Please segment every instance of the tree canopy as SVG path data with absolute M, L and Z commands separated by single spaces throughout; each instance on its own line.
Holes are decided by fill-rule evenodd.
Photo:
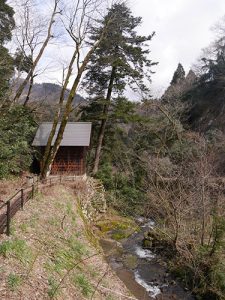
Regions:
M 0 44 L 2 45 L 6 42 L 11 40 L 12 35 L 12 31 L 15 25 L 15 22 L 13 16 L 14 16 L 14 12 L 13 8 L 8 5 L 6 0 L 2 0 L 0 3 L 0 21 L 1 19 L 0 26 Z
M 152 66 L 156 64 L 149 59 L 150 52 L 148 43 L 154 35 L 154 31 L 150 36 L 142 36 L 137 34 L 137 28 L 141 23 L 141 18 L 133 16 L 130 10 L 125 3 L 113 5 L 101 23 L 99 28 L 92 28 L 92 35 L 90 39 L 92 43 L 98 38 L 108 22 L 106 34 L 97 48 L 91 57 L 84 83 L 89 94 L 92 99 L 100 101 L 102 105 L 101 110 L 100 126 L 98 134 L 98 140 L 96 146 L 96 150 L 93 173 L 97 173 L 107 120 L 109 116 L 109 110 L 111 110 L 111 104 L 118 96 L 122 97 L 128 87 L 135 91 L 149 96 L 149 84 L 151 80 Z
M 91 59 L 86 77 L 85 85 L 87 85 L 90 94 L 99 95 L 106 97 L 107 90 L 111 78 L 113 81 L 113 91 L 122 94 L 127 86 L 128 85 L 135 90 L 139 90 L 146 93 L 149 89 L 149 84 L 151 71 L 150 67 L 155 64 L 150 60 L 148 55 L 150 52 L 148 42 L 151 40 L 155 33 L 154 32 L 148 36 L 141 36 L 137 34 L 136 30 L 140 25 L 142 21 L 141 17 L 134 17 L 128 7 L 123 3 L 121 4 L 115 4 L 108 12 L 99 28 L 93 28 L 92 31 L 91 41 L 94 42 L 102 31 L 106 23 L 110 20 L 105 36 L 92 56 Z M 147 78 L 149 81 L 145 81 Z
M 177 68 L 175 72 L 174 73 L 172 80 L 170 84 L 172 85 L 181 83 L 185 78 L 185 71 L 181 63 L 179 63 Z
M 14 28 L 15 24 L 13 16 L 14 16 L 14 12 L 13 8 L 8 5 L 5 0 L 4 0 L 0 2 L 0 79 L 1 77 L 0 86 L 0 101 L 1 103 L 6 97 L 6 93 L 9 86 L 9 81 L 13 73 L 14 66 L 13 65 L 13 60 L 9 53 L 8 49 L 5 47 L 5 43 L 11 40 L 12 34 L 12 29 Z

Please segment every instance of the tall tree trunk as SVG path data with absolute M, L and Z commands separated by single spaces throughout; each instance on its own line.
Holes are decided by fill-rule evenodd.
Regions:
M 98 138 L 97 148 L 96 148 L 94 164 L 93 170 L 92 172 L 94 176 L 98 171 L 100 159 L 101 151 L 104 137 L 106 125 L 108 117 L 108 113 L 111 100 L 111 98 L 116 71 L 116 67 L 114 66 L 113 65 L 111 72 L 110 80 L 107 92 L 106 100 L 106 104 L 104 105 L 103 112 L 104 119 L 101 120 L 101 123 Z
M 80 67 L 79 65 L 80 49 L 80 45 L 76 41 L 77 59 L 78 72 L 73 84 L 72 89 L 71 89 L 66 103 L 65 110 L 62 116 L 62 118 L 56 138 L 53 146 L 51 148 L 51 144 L 50 142 L 48 143 L 49 151 L 45 153 L 45 159 L 41 173 L 41 178 L 44 179 L 50 174 L 52 164 L 54 160 L 58 150 L 63 137 L 63 134 L 68 121 L 69 116 L 72 108 L 72 103 L 77 91 L 78 86 L 80 82 L 81 77 L 91 57 L 91 56 L 103 39 L 108 28 L 108 26 L 111 21 L 111 18 L 106 25 L 98 41 L 95 42 L 95 43 L 87 53 Z M 50 136 L 49 142 L 54 137 L 56 129 L 57 123 L 54 123 L 52 129 L 50 133 L 51 138 Z
M 71 59 L 68 69 L 65 81 L 62 88 L 60 95 L 58 108 L 54 116 L 52 128 L 46 145 L 44 154 L 41 165 L 43 166 L 41 172 L 41 177 L 45 178 L 47 174 L 48 171 L 45 166 L 48 159 L 50 159 L 51 155 L 52 149 L 51 150 L 52 141 L 54 137 L 57 127 L 60 117 L 61 111 L 62 111 L 65 93 L 66 90 L 69 82 L 69 80 L 73 70 L 73 65 L 77 55 L 78 51 L 78 49 L 76 48 Z
M 46 153 L 46 159 L 43 165 L 43 168 L 41 174 L 42 179 L 44 179 L 47 177 L 51 170 L 51 166 L 54 159 L 56 155 L 63 137 L 63 135 L 72 107 L 72 103 L 74 98 L 76 94 L 77 89 L 80 82 L 81 77 L 92 54 L 95 50 L 101 41 L 103 37 L 103 34 L 102 36 L 97 43 L 95 43 L 89 51 L 86 56 L 78 70 L 78 72 L 73 84 L 72 88 L 70 92 L 66 103 L 65 110 L 63 114 L 59 129 L 53 146 L 52 148 L 50 143 L 50 149 L 49 153 Z M 53 128 L 50 134 L 53 138 L 54 137 L 53 132 L 54 132 Z
M 20 98 L 23 91 L 33 74 L 35 69 L 41 58 L 43 54 L 46 47 L 47 47 L 48 43 L 52 36 L 51 32 L 52 28 L 52 26 L 54 23 L 55 22 L 54 19 L 57 12 L 57 8 L 59 0 L 55 0 L 54 8 L 52 13 L 51 18 L 49 22 L 47 35 L 45 40 L 36 58 L 33 63 L 31 70 L 28 73 L 26 77 L 22 83 L 17 90 L 13 100 L 14 103 L 18 101 L 19 97 Z
M 75 80 L 72 88 L 67 101 L 64 114 L 63 115 L 60 125 L 56 139 L 53 146 L 50 149 L 49 153 L 47 153 L 47 157 L 44 163 L 41 176 L 43 180 L 46 177 L 50 174 L 51 168 L 52 163 L 56 155 L 60 145 L 66 125 L 67 124 L 72 105 L 72 102 L 74 98 L 82 73 L 78 71 L 78 74 Z M 53 132 L 52 130 L 50 134 L 52 139 L 54 137 Z M 55 129 L 57 125 L 52 128 Z
M 30 95 L 33 87 L 34 79 L 35 75 L 34 77 L 33 72 L 30 79 L 30 82 L 28 92 L 25 100 L 23 106 L 26 106 L 30 98 Z

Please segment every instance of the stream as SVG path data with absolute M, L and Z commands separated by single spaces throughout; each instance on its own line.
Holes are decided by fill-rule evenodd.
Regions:
M 124 283 L 131 292 L 137 299 L 144 300 L 151 300 L 153 299 L 160 300 L 174 299 L 179 300 L 191 300 L 195 299 L 189 291 L 185 291 L 167 271 L 166 264 L 159 256 L 147 249 L 143 249 L 142 246 L 143 234 L 155 225 L 151 220 L 147 221 L 140 217 L 137 221 L 142 224 L 141 226 L 141 230 L 132 234 L 129 238 L 123 240 L 119 243 L 110 239 L 102 239 L 100 242 L 108 262 L 117 275 Z

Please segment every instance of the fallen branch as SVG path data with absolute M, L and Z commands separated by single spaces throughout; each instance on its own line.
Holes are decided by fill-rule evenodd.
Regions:
M 108 272 L 110 268 L 109 265 L 108 265 L 106 270 L 97 283 L 97 284 L 94 291 L 93 292 L 91 298 L 91 300 L 93 300 L 94 295 L 100 284 Z
M 58 290 L 65 280 L 66 278 L 70 273 L 72 271 L 81 263 L 82 263 L 87 260 L 96 256 L 100 254 L 99 252 L 97 253 L 96 253 L 85 258 L 79 261 L 75 264 L 69 269 L 67 271 L 60 281 L 59 283 L 54 290 L 52 294 L 52 298 L 54 298 L 55 295 Z
M 61 222 L 61 228 L 63 231 L 64 227 L 64 221 L 66 217 L 66 215 L 64 215 Z

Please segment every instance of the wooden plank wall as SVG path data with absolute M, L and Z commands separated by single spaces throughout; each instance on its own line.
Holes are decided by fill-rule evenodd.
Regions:
M 51 174 L 54 175 L 60 174 L 77 175 L 83 175 L 85 172 L 85 152 L 86 154 L 85 147 L 83 147 L 61 146 L 59 149 L 55 159 L 53 163 L 52 168 Z

